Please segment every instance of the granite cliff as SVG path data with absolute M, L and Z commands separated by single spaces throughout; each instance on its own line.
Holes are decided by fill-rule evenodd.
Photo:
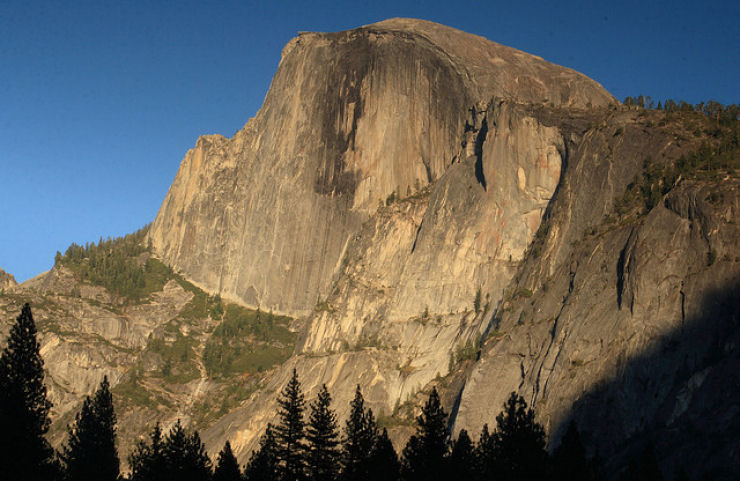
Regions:
M 737 143 L 722 147 L 723 136 L 737 139 L 737 121 L 721 128 L 698 114 L 677 115 L 623 107 L 595 81 L 542 59 L 451 28 L 419 20 L 393 19 L 342 33 L 302 33 L 287 45 L 262 109 L 233 137 L 203 136 L 188 153 L 143 244 L 152 248 L 134 260 L 163 274 L 142 299 L 125 302 L 105 288 L 85 280 L 63 260 L 50 272 L 9 290 L 0 308 L 9 320 L 24 297 L 40 304 L 42 341 L 60 426 L 78 401 L 107 371 L 126 406 L 125 444 L 129 447 L 149 419 L 171 422 L 181 416 L 199 428 L 212 453 L 228 439 L 243 462 L 268 422 L 275 421 L 275 397 L 295 367 L 309 398 L 326 382 L 342 419 L 357 383 L 399 446 L 407 438 L 416 408 L 432 385 L 440 389 L 456 430 L 476 431 L 494 419 L 510 391 L 517 391 L 533 406 L 555 444 L 570 418 L 579 421 L 585 436 L 616 468 L 650 441 L 669 470 L 682 465 L 693 475 L 712 473 L 720 477 L 738 468 L 731 441 L 740 435 L 738 408 L 738 284 L 740 280 L 738 213 Z M 246 307 L 293 316 L 265 335 L 252 328 L 239 339 L 219 338 L 226 323 L 261 319 Z M 685 159 L 704 146 L 730 153 L 724 168 L 686 167 Z M 207 353 L 216 343 L 234 351 L 234 369 L 214 370 Z M 685 455 L 690 451 L 701 453 L 702 466 Z
M 472 156 L 486 134 L 484 110 L 493 96 L 519 102 L 547 102 L 561 106 L 603 106 L 615 100 L 596 83 L 573 71 L 548 63 L 541 59 L 450 28 L 428 22 L 396 19 L 353 30 L 332 34 L 305 33 L 288 43 L 262 108 L 231 140 L 218 136 L 203 136 L 186 156 L 150 232 L 151 244 L 164 261 L 206 288 L 254 306 L 259 305 L 292 314 L 309 314 L 318 299 L 327 297 L 350 241 L 383 201 L 420 194 L 453 166 Z M 545 162 L 559 155 L 547 134 L 535 144 L 517 145 L 510 148 L 540 149 Z M 539 201 L 557 182 L 558 166 L 553 165 L 554 180 L 540 187 L 533 178 L 529 189 Z M 523 125 L 521 137 L 538 137 L 537 125 Z
M 1 269 L 0 270 L 0 290 L 8 289 L 13 287 L 17 285 L 17 283 L 13 275 L 8 273 Z

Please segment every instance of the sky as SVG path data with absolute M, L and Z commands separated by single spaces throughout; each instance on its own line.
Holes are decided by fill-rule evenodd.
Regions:
M 184 155 L 200 135 L 217 133 L 232 137 L 261 106 L 285 44 L 300 31 L 341 31 L 392 17 L 415 17 L 442 23 L 536 55 L 581 72 L 598 81 L 618 99 L 639 94 L 685 100 L 692 103 L 713 99 L 726 103 L 740 103 L 740 1 L 691 2 L 637 1 L 478 2 L 438 1 L 256 2 L 250 1 L 65 1 L 1 0 L 0 5 L 0 267 L 22 281 L 51 268 L 56 250 L 63 252 L 73 242 L 80 244 L 131 232 L 154 220 Z

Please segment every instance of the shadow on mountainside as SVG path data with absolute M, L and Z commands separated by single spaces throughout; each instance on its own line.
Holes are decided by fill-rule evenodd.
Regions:
M 666 480 L 673 479 L 677 471 L 683 469 L 695 480 L 734 480 L 740 471 L 740 278 L 736 277 L 720 289 L 707 291 L 701 302 L 701 315 L 684 321 L 681 328 L 662 338 L 642 354 L 623 363 L 616 378 L 602 382 L 575 402 L 569 416 L 552 430 L 553 439 L 560 439 L 571 419 L 576 419 L 585 445 L 596 449 L 605 462 L 605 471 L 609 479 L 618 478 L 620 473 L 627 465 L 653 448 Z

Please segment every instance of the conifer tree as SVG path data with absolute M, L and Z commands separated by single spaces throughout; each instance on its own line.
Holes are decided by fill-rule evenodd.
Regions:
M 149 444 L 143 440 L 139 441 L 135 449 L 129 456 L 129 463 L 131 470 L 130 481 L 160 481 L 164 480 L 167 473 L 164 456 L 164 443 L 161 430 L 159 423 L 157 423 L 150 434 Z
M 394 448 L 385 428 L 381 432 L 377 437 L 369 456 L 368 465 L 369 467 L 367 480 L 371 481 L 398 481 L 400 473 L 400 464 Z
M 402 465 L 402 478 L 407 481 L 425 480 L 424 481 L 445 479 L 447 475 L 446 470 L 447 459 L 449 448 L 448 444 L 447 415 L 441 405 L 437 391 L 434 387 L 422 411 L 421 415 L 416 418 L 417 426 L 416 433 L 409 441 L 403 452 Z
M 542 479 L 546 476 L 548 456 L 545 447 L 545 435 L 543 427 L 535 421 L 533 409 L 528 409 L 523 398 L 512 392 L 504 407 L 504 411 L 497 416 L 497 430 L 492 434 L 493 454 L 493 477 L 499 481 L 511 481 L 523 479 Z
M 553 481 L 588 481 L 592 479 L 591 468 L 588 463 L 583 445 L 575 422 L 571 421 L 565 434 L 558 448 L 554 451 L 552 461 L 552 477 Z
M 335 413 L 330 409 L 331 398 L 325 383 L 318 394 L 316 401 L 310 405 L 311 411 L 309 417 L 309 421 L 306 431 L 307 446 L 308 452 L 306 461 L 307 467 L 307 474 L 312 481 L 333 481 L 337 478 L 339 454 L 338 446 L 339 442 L 339 437 Z
M 305 477 L 305 453 L 303 412 L 305 408 L 304 396 L 301 389 L 296 370 L 294 369 L 291 379 L 287 385 L 282 391 L 278 400 L 280 423 L 275 429 L 275 436 L 278 448 L 278 453 L 280 477 L 281 481 L 302 481 Z
M 372 411 L 364 408 L 364 401 L 359 384 L 356 389 L 355 397 L 350 404 L 350 413 L 345 425 L 342 443 L 341 462 L 341 481 L 353 481 L 366 479 L 369 466 L 369 456 L 377 435 L 377 428 Z
M 180 481 L 209 481 L 211 477 L 211 462 L 206 453 L 197 431 L 188 436 L 179 419 L 167 435 L 163 447 L 164 460 L 168 474 L 171 478 Z
M 484 423 L 479 439 L 479 441 L 475 449 L 475 470 L 479 479 L 492 479 L 494 470 L 493 463 L 494 448 L 493 447 L 493 438 L 489 431 L 488 425 Z
M 217 464 L 214 470 L 212 481 L 241 481 L 242 477 L 239 465 L 232 451 L 229 441 L 227 441 L 218 455 Z
M 4 479 L 34 481 L 51 479 L 57 474 L 53 450 L 44 437 L 50 425 L 49 413 L 51 406 L 44 384 L 43 360 L 40 354 L 35 325 L 32 315 L 30 305 L 26 303 L 12 328 L 5 348 L 0 356 L 0 466 Z
M 462 429 L 457 438 L 452 444 L 449 460 L 449 473 L 460 479 L 473 479 L 475 475 L 475 468 L 476 464 L 475 455 L 475 451 L 473 443 L 466 430 Z
M 68 481 L 115 481 L 119 475 L 119 458 L 115 443 L 116 429 L 116 422 L 111 391 L 106 375 L 92 398 L 88 396 L 84 401 L 81 410 L 77 415 L 74 425 L 70 427 L 68 441 L 60 456 L 65 469 L 65 474 Z
M 260 440 L 260 448 L 256 451 L 252 451 L 250 459 L 245 469 L 244 477 L 246 481 L 275 481 L 278 477 L 279 472 L 278 467 L 278 446 L 277 446 L 272 425 L 268 424 L 267 428 Z

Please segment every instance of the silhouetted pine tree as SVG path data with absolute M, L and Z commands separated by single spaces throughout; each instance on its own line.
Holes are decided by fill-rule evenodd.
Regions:
M 542 479 L 546 476 L 548 457 L 545 448 L 545 435 L 543 427 L 534 420 L 534 412 L 528 408 L 523 398 L 512 392 L 504 407 L 504 411 L 497 416 L 497 430 L 492 434 L 493 454 L 493 477 L 498 481 L 513 481 L 523 479 Z
M 574 421 L 571 421 L 559 447 L 554 451 L 552 461 L 552 477 L 553 481 L 588 481 L 592 479 L 592 474 L 578 430 Z
M 172 479 L 180 481 L 209 481 L 211 477 L 211 462 L 206 453 L 197 431 L 188 436 L 181 424 L 178 420 L 166 437 L 163 447 L 163 453 L 168 475 Z
M 338 475 L 339 448 L 338 450 L 339 437 L 335 413 L 330 409 L 331 398 L 325 383 L 319 392 L 316 401 L 309 406 L 311 410 L 306 431 L 307 448 L 308 452 L 306 460 L 307 474 L 312 481 L 334 481 Z
M 130 481 L 162 481 L 166 479 L 167 471 L 164 455 L 164 443 L 161 430 L 159 423 L 157 423 L 150 434 L 150 439 L 149 443 L 143 440 L 139 441 L 135 449 L 129 456 L 129 463 L 131 470 Z
M 44 377 L 43 364 L 36 335 L 36 330 L 30 306 L 26 303 L 12 328 L 5 348 L 0 357 L 0 468 L 3 479 L 12 480 L 45 481 L 57 476 L 54 452 L 44 436 L 50 426 L 49 411 L 51 407 L 43 381 Z
M 239 465 L 232 451 L 229 441 L 226 441 L 225 445 L 219 453 L 216 466 L 213 473 L 212 481 L 241 481 L 242 477 Z
M 274 481 L 278 479 L 279 470 L 278 461 L 278 446 L 277 446 L 272 425 L 268 424 L 267 428 L 260 440 L 260 448 L 256 451 L 252 451 L 250 459 L 245 469 L 244 476 L 246 481 Z
M 377 426 L 372 411 L 364 408 L 364 399 L 359 384 L 356 389 L 355 397 L 350 404 L 350 413 L 345 425 L 341 456 L 341 473 L 340 478 L 344 481 L 354 481 L 367 479 L 369 466 L 369 456 L 377 436 Z
M 493 438 L 490 433 L 487 424 L 484 424 L 480 435 L 479 440 L 474 452 L 475 456 L 475 466 L 476 478 L 484 480 L 488 480 L 493 478 L 494 467 L 493 460 L 494 453 L 493 442 Z
M 368 460 L 368 475 L 367 479 L 370 481 L 398 481 L 400 473 L 400 465 L 397 454 L 387 433 L 385 427 L 381 433 L 377 436 Z
M 460 432 L 457 439 L 452 444 L 449 460 L 449 473 L 456 478 L 469 480 L 474 479 L 476 463 L 475 454 L 475 449 L 467 431 L 463 429 Z
M 84 401 L 81 410 L 76 417 L 74 425 L 69 428 L 69 435 L 67 443 L 60 456 L 64 466 L 66 479 L 70 481 L 115 481 L 119 475 L 119 458 L 115 443 L 116 429 L 116 420 L 110 386 L 106 375 L 92 398 L 88 396 Z
M 280 423 L 275 427 L 275 436 L 278 448 L 278 457 L 280 464 L 280 480 L 285 481 L 300 481 L 305 479 L 305 453 L 303 412 L 305 408 L 304 397 L 295 368 L 291 379 L 278 398 Z
M 434 387 L 422 411 L 421 415 L 416 418 L 417 426 L 416 433 L 409 441 L 403 451 L 402 460 L 402 478 L 406 481 L 420 481 L 441 480 L 447 477 L 446 467 L 448 451 L 447 415 L 441 405 L 437 391 Z

